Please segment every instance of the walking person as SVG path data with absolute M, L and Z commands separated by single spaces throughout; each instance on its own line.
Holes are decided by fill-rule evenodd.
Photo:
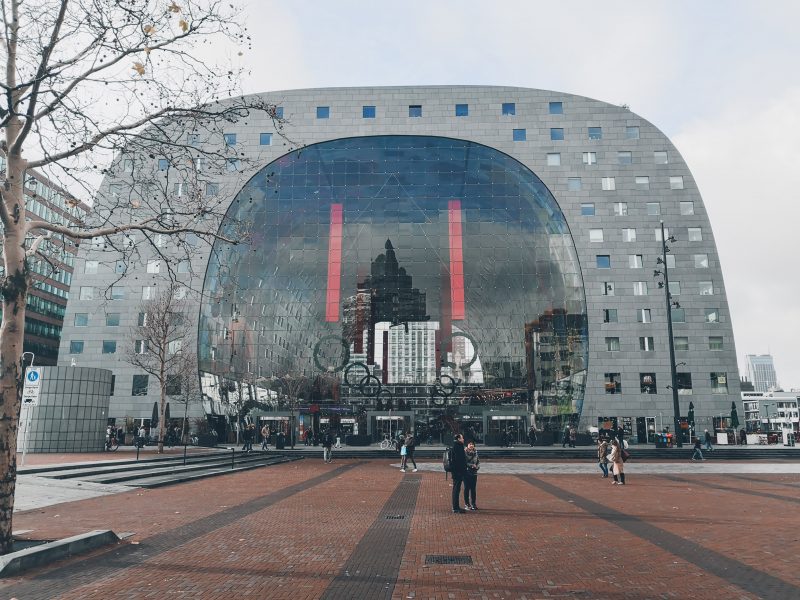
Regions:
M 470 441 L 465 449 L 466 467 L 464 478 L 464 501 L 466 510 L 477 510 L 476 501 L 476 491 L 478 471 L 480 467 L 480 462 L 474 441 Z
M 453 445 L 451 451 L 451 465 L 452 487 L 451 501 L 453 513 L 463 513 L 466 511 L 460 507 L 460 493 L 467 467 L 463 435 L 459 433 L 455 436 Z
M 620 448 L 623 449 L 625 448 L 624 435 L 624 430 L 622 426 L 618 426 L 616 430 L 616 436 L 619 443 Z
M 404 440 L 400 445 L 401 467 L 401 472 L 406 472 L 407 456 L 408 449 Z
M 577 431 L 576 427 L 574 425 L 569 428 L 569 444 L 570 448 L 576 448 Z
M 693 448 L 693 453 L 691 459 L 693 462 L 699 458 L 700 461 L 705 460 L 702 453 L 701 448 L 702 447 L 700 439 L 696 437 Z
M 712 443 L 712 437 L 708 430 L 709 429 L 705 429 L 704 435 L 705 449 L 710 452 L 714 451 L 713 450 Z
M 324 433 L 322 441 L 323 449 L 323 454 L 324 462 L 328 463 L 332 462 L 332 451 L 333 439 L 331 434 L 329 430 Z
M 617 439 L 612 439 L 612 449 L 610 459 L 613 464 L 613 480 L 612 484 L 618 484 L 625 485 L 625 479 L 623 455 L 623 448 Z
M 262 443 L 261 447 L 262 451 L 269 451 L 269 445 L 270 431 L 269 426 L 265 424 L 261 429 Z
M 598 450 L 597 448 L 598 463 L 600 468 L 603 473 L 602 477 L 607 479 L 609 475 L 608 466 L 608 443 L 605 438 L 598 439 Z
M 405 442 L 406 454 L 405 461 L 405 465 L 410 461 L 413 466 L 413 472 L 417 472 L 417 465 L 414 458 L 414 452 L 416 444 L 416 440 L 413 433 L 409 433 L 406 437 Z
M 569 440 L 570 431 L 570 427 L 567 425 L 564 430 L 562 440 L 562 448 L 565 448 Z
M 537 435 L 534 426 L 531 426 L 528 433 L 528 438 L 529 444 L 531 447 L 535 446 L 537 439 Z

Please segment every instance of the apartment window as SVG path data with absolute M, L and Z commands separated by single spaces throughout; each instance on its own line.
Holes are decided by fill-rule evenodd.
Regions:
M 184 259 L 179 261 L 177 267 L 177 272 L 180 273 L 189 273 L 190 271 L 190 262 L 188 259 Z
M 124 159 L 123 162 L 123 171 L 126 173 L 132 173 L 134 168 L 134 161 L 130 159 Z
M 460 117 L 465 117 L 469 115 L 469 108 L 468 104 L 455 104 L 455 116 Z
M 119 300 L 125 298 L 125 287 L 121 286 L 112 286 L 110 289 L 110 296 L 112 300 Z
M 70 343 L 69 354 L 82 354 L 84 350 L 84 340 L 71 340 Z
M 720 314 L 718 308 L 704 308 L 704 319 L 706 323 L 720 323 Z
M 629 255 L 629 268 L 635 269 L 639 269 L 643 268 L 643 255 Z
M 681 201 L 679 205 L 680 210 L 680 214 L 685 216 L 690 215 L 694 215 L 694 201 Z
M 714 293 L 713 282 L 709 281 L 698 282 L 700 296 L 701 295 L 713 295 Z
M 158 159 L 158 170 L 161 171 L 167 171 L 169 167 L 169 160 L 165 158 L 162 158 Z
M 259 136 L 259 144 L 262 146 L 272 146 L 272 133 L 265 133 L 261 132 Z
M 639 139 L 640 135 L 639 126 L 627 126 L 625 130 L 625 137 L 628 139 Z
M 673 338 L 674 344 L 674 349 L 677 351 L 689 351 L 689 346 L 688 337 L 684 336 L 676 336 Z
M 614 282 L 610 282 L 606 281 L 607 282 L 602 282 L 602 295 L 611 296 L 615 296 L 615 286 Z
M 106 313 L 106 326 L 115 327 L 120 325 L 120 313 Z
M 650 185 L 649 176 L 635 176 L 635 181 L 634 179 L 636 189 L 643 190 L 650 190 Z
M 233 133 L 223 133 L 224 144 L 227 146 L 235 146 L 237 143 L 237 134 Z
M 672 307 L 670 313 L 671 311 L 671 316 L 673 323 L 686 323 L 685 313 L 685 309 L 677 307 Z
M 666 259 L 667 268 L 670 269 L 674 269 L 676 265 L 676 258 L 674 254 L 667 254 Z
M 622 238 L 623 242 L 636 242 L 636 228 L 622 228 Z
M 692 378 L 691 373 L 676 373 L 676 385 L 678 394 L 683 395 L 692 395 Z
M 637 322 L 647 324 L 652 322 L 651 315 L 651 309 L 647 308 L 641 308 L 636 310 L 637 316 Z
M 719 351 L 723 350 L 723 340 L 722 336 L 709 336 L 708 341 L 708 346 L 709 350 L 714 351 Z
M 550 101 L 549 104 L 549 114 L 563 114 L 563 103 L 560 101 Z
M 280 106 L 276 106 L 275 109 L 275 118 L 279 119 L 283 119 L 284 115 L 284 107 Z
M 95 288 L 90 286 L 81 286 L 79 292 L 79 300 L 93 300 L 95 293 Z
M 147 313 L 145 312 L 138 312 L 137 324 L 139 327 L 143 327 L 147 325 Z
M 640 351 L 647 352 L 654 352 L 654 337 L 650 336 L 650 337 L 645 336 L 643 337 L 639 337 L 639 341 Z
M 597 157 L 596 152 L 582 152 L 582 163 L 588 165 L 592 165 L 597 163 Z
M 695 268 L 708 268 L 709 265 L 708 256 L 707 254 L 693 254 Z
M 606 350 L 612 352 L 620 350 L 620 341 L 619 337 L 606 337 L 605 340 Z
M 723 372 L 711 372 L 710 375 L 710 380 L 712 393 L 717 394 L 728 394 L 727 373 Z
M 654 160 L 655 164 L 668 164 L 668 155 L 667 151 L 654 151 Z
M 417 118 L 422 117 L 422 105 L 409 105 L 408 110 L 408 116 L 413 118 Z
M 156 274 L 160 273 L 161 261 L 157 259 L 148 260 L 146 268 L 148 274 Z
M 603 323 L 614 323 L 618 322 L 618 316 L 617 309 L 603 309 Z
M 127 268 L 127 264 L 122 260 L 117 260 L 119 261 L 115 261 L 114 272 L 117 274 L 123 274 L 126 272 Z
M 642 296 L 647 295 L 648 291 L 647 286 L 647 282 L 640 281 L 638 282 L 633 282 L 633 294 L 637 296 Z
M 362 118 L 367 119 L 372 119 L 376 118 L 376 107 L 371 105 L 362 106 Z
M 596 255 L 596 264 L 597 268 L 604 269 L 612 268 L 611 267 L 610 255 Z
M 595 203 L 581 203 L 581 216 L 595 216 Z
M 627 203 L 623 202 L 618 202 L 613 204 L 613 212 L 615 216 L 628 216 L 628 207 Z
M 679 281 L 670 281 L 668 287 L 669 292 L 671 296 L 676 296 L 680 295 L 681 291 L 681 286 Z
M 657 394 L 656 379 L 656 373 L 639 373 L 640 381 L 640 392 L 643 394 Z
M 670 189 L 677 190 L 684 189 L 684 184 L 682 176 L 670 176 L 669 179 Z
M 601 186 L 602 190 L 607 191 L 613 191 L 616 189 L 615 184 L 615 177 L 602 177 L 601 180 Z
M 547 153 L 547 166 L 561 166 L 561 153 Z
M 581 178 L 577 177 L 572 177 L 567 179 L 568 191 L 579 191 L 582 187 Z
M 83 327 L 88 326 L 88 313 L 76 313 L 74 316 L 74 327 Z
M 687 228 L 687 235 L 688 241 L 702 241 L 702 233 L 701 228 Z
M 169 354 L 177 354 L 181 353 L 182 349 L 182 340 L 174 340 L 169 342 L 168 341 L 168 345 L 167 349 Z
M 133 375 L 132 387 L 131 394 L 134 396 L 146 396 L 148 392 L 149 376 L 147 375 Z
M 93 260 L 86 260 L 84 267 L 84 274 L 96 274 L 98 271 L 99 261 Z
M 317 106 L 316 109 L 316 119 L 328 119 L 330 115 L 330 106 Z
M 200 135 L 195 133 L 189 133 L 191 134 L 187 134 L 187 143 L 189 146 L 196 147 L 200 145 Z
M 623 165 L 628 165 L 632 164 L 632 153 L 629 151 L 618 151 L 617 156 L 618 164 Z
M 166 394 L 171 396 L 180 395 L 181 393 L 181 377 L 178 375 L 168 375 L 166 382 Z
M 226 161 L 226 172 L 236 172 L 240 170 L 240 163 L 239 159 L 232 158 L 228 158 Z
M 102 354 L 112 354 L 116 353 L 117 344 L 116 340 L 103 340 L 102 345 Z
M 153 295 L 153 288 L 150 286 L 143 286 L 142 289 L 142 294 L 141 296 L 142 300 L 148 300 L 152 299 Z
M 604 242 L 604 236 L 603 229 L 590 229 L 589 234 L 590 242 Z
M 604 376 L 605 394 L 619 394 L 622 392 L 621 377 L 621 373 L 605 373 Z
M 188 187 L 187 183 L 183 182 L 175 182 L 173 185 L 173 196 L 180 197 L 186 195 L 188 191 Z
M 559 141 L 564 140 L 564 128 L 550 128 L 550 139 L 553 141 Z
M 660 242 L 661 240 L 662 242 L 662 230 L 660 226 L 654 229 L 655 235 L 655 240 Z M 665 227 L 663 230 L 664 232 L 664 236 L 669 239 L 669 229 Z
M 661 216 L 660 206 L 660 202 L 649 202 L 646 204 L 647 216 Z
M 588 139 L 593 140 L 598 140 L 602 139 L 602 127 L 588 127 Z
M 512 129 L 512 138 L 514 142 L 526 141 L 526 129 Z
M 502 115 L 514 115 L 516 114 L 515 103 L 502 103 L 502 110 L 501 108 Z
M 147 340 L 139 339 L 135 341 L 134 349 L 136 354 L 145 354 L 148 350 L 148 344 Z
M 219 184 L 215 182 L 206 182 L 205 197 L 213 197 L 219 195 Z

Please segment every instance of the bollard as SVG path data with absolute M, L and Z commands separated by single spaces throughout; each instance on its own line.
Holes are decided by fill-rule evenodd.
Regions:
M 187 449 L 187 445 L 185 441 L 184 444 L 183 463 L 184 466 L 186 466 Z
M 235 447 L 233 447 L 231 448 L 232 452 L 232 471 L 235 467 Z
M 138 439 L 137 439 L 135 443 L 136 443 L 136 451 L 137 449 L 136 457 L 137 462 L 139 459 L 140 445 Z

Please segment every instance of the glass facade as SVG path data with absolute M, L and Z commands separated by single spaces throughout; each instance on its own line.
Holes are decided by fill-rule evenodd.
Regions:
M 507 155 L 473 142 L 422 136 L 374 136 L 323 142 L 288 154 L 262 169 L 237 195 L 227 215 L 232 223 L 249 223 L 253 230 L 247 243 L 215 242 L 206 276 L 199 332 L 199 356 L 204 395 L 213 400 L 252 399 L 264 405 L 308 410 L 313 405 L 365 420 L 390 409 L 409 412 L 418 436 L 434 435 L 453 419 L 465 419 L 481 410 L 528 408 L 537 414 L 538 426 L 560 427 L 565 420 L 577 420 L 582 407 L 588 356 L 585 294 L 575 247 L 562 212 L 548 189 L 529 169 Z

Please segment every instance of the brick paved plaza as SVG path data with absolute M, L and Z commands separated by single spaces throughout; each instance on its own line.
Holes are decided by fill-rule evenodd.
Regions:
M 763 463 L 761 472 L 750 463 L 729 464 L 735 472 L 741 464 L 754 472 L 712 473 L 711 464 L 676 463 L 658 474 L 658 465 L 629 465 L 627 486 L 613 486 L 592 468 L 581 474 L 560 473 L 552 464 L 488 463 L 478 482 L 478 511 L 453 515 L 449 505 L 450 488 L 438 464 L 420 464 L 420 472 L 401 474 L 392 460 L 339 460 L 326 465 L 316 458 L 152 490 L 135 489 L 121 493 L 15 513 L 14 530 L 31 530 L 31 538 L 58 538 L 98 529 L 134 533 L 121 544 L 0 582 L 0 598 L 24 600 L 60 598 L 175 598 L 252 599 L 372 598 L 421 599 L 568 598 L 799 598 L 800 479 L 796 462 L 783 474 Z M 472 564 L 440 564 L 435 561 L 467 562 Z

